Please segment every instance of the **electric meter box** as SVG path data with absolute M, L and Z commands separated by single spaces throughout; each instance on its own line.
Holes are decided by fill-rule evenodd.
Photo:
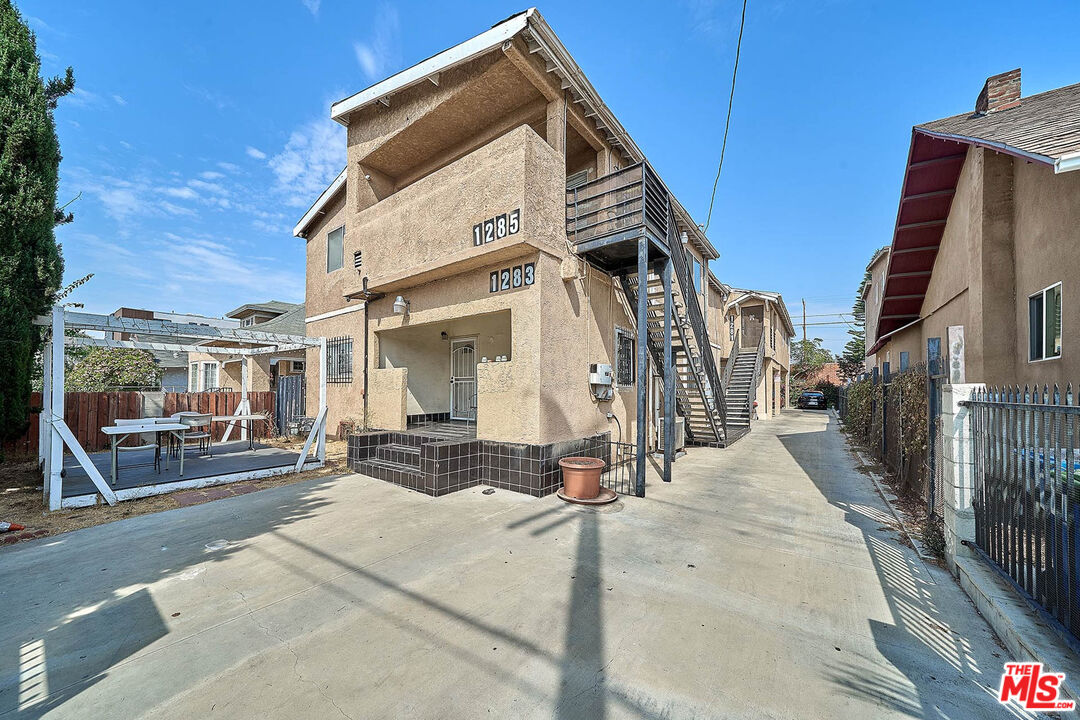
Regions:
M 612 366 L 608 364 L 590 364 L 589 371 L 589 380 L 590 388 L 593 394 L 597 399 L 602 401 L 609 400 L 613 397 L 613 373 Z

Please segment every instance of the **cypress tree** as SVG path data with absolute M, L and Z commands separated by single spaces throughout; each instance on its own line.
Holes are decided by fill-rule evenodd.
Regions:
M 52 113 L 58 99 L 72 90 L 75 84 L 70 67 L 64 76 L 42 82 L 35 38 L 10 0 L 0 0 L 0 440 L 20 436 L 27 426 L 32 364 L 42 339 L 42 330 L 31 324 L 35 316 L 48 312 L 60 285 L 64 265 L 54 237 L 54 225 L 72 220 L 71 216 L 56 208 L 56 199 L 60 154 Z

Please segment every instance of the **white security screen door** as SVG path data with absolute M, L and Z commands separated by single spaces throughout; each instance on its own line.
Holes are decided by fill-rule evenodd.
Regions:
M 464 420 L 476 420 L 476 366 L 477 362 L 475 344 L 475 339 L 455 339 L 451 340 L 450 414 L 451 419 Z

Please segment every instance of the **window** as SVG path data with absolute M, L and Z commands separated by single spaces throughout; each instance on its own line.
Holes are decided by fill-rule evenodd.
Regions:
M 218 387 L 218 366 L 217 362 L 202 362 L 202 385 L 200 390 L 207 391 Z
M 327 237 L 327 273 L 343 268 L 344 249 L 343 245 L 344 235 L 344 225 L 330 232 Z
M 1029 297 L 1029 360 L 1035 361 L 1060 357 L 1062 350 L 1061 297 L 1061 283 L 1057 283 Z
M 343 384 L 352 382 L 353 338 L 348 336 L 343 336 L 327 340 L 327 383 Z
M 616 327 L 615 332 L 616 359 L 615 376 L 616 384 L 620 387 L 633 387 L 635 380 L 635 341 L 632 333 L 628 330 Z
M 687 249 L 686 255 L 692 280 L 696 291 L 699 293 L 701 292 L 701 284 L 702 266 L 698 258 Z

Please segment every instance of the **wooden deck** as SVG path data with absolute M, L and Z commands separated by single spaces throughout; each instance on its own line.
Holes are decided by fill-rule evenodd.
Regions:
M 156 494 L 186 487 L 200 487 L 246 479 L 245 475 L 259 471 L 292 469 L 299 457 L 299 452 L 257 444 L 254 451 L 249 450 L 247 441 L 232 441 L 227 443 L 214 445 L 212 457 L 200 456 L 194 448 L 188 449 L 184 463 L 184 476 L 179 476 L 179 458 L 169 458 L 167 470 L 164 455 L 162 459 L 161 471 L 157 473 L 152 464 L 154 450 L 121 452 L 119 456 L 117 481 L 113 488 L 120 495 L 134 496 Z M 64 464 L 63 498 L 92 498 L 97 493 L 94 484 L 74 457 L 66 456 Z M 111 473 L 110 452 L 90 453 L 90 459 L 108 483 Z M 155 487 L 155 492 L 138 492 L 137 489 Z M 316 462 L 313 455 L 308 462 Z M 73 505 L 82 503 L 64 503 Z

